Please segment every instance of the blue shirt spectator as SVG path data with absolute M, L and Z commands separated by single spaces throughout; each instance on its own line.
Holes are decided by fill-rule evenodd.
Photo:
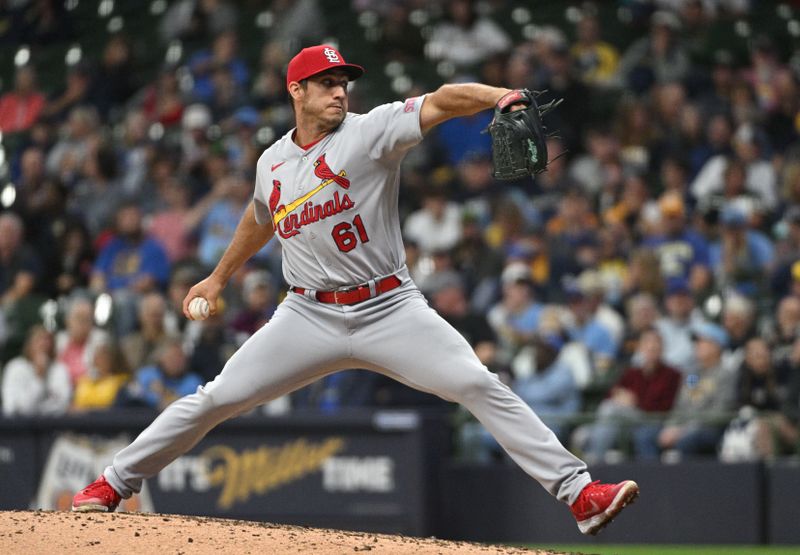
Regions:
M 692 291 L 704 290 L 709 284 L 711 279 L 708 242 L 699 234 L 687 228 L 686 211 L 683 199 L 678 194 L 667 193 L 658 201 L 663 229 L 662 233 L 645 238 L 641 246 L 655 250 L 659 260 L 661 277 L 665 280 L 677 278 L 686 278 Z
M 142 405 L 161 410 L 177 399 L 195 392 L 199 386 L 203 384 L 202 378 L 194 372 L 189 371 L 188 360 L 179 338 L 173 338 L 166 341 L 160 349 L 156 357 L 157 363 L 140 368 L 129 386 L 121 392 L 117 400 L 117 405 Z
M 512 388 L 542 419 L 554 432 L 558 437 L 563 439 L 568 428 L 563 418 L 573 415 L 581 410 L 581 395 L 570 366 L 558 357 L 564 339 L 558 334 L 548 334 L 534 339 L 536 371 L 529 376 L 516 380 Z
M 116 217 L 117 235 L 108 242 L 99 253 L 93 272 L 93 288 L 98 291 L 104 290 L 113 292 L 122 289 L 130 289 L 138 293 L 143 293 L 156 287 L 163 287 L 168 281 L 170 269 L 168 257 L 162 245 L 154 239 L 145 236 L 142 227 L 142 216 L 140 208 L 134 204 L 125 204 L 118 211 Z

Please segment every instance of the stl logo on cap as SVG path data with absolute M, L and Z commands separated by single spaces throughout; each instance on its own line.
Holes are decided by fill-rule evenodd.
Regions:
M 287 69 L 286 84 L 288 89 L 290 82 L 299 82 L 319 73 L 333 69 L 340 70 L 346 73 L 350 81 L 359 78 L 364 72 L 363 67 L 355 64 L 347 63 L 342 55 L 333 47 L 326 45 L 318 45 L 303 49 L 290 60 Z
M 341 63 L 341 60 L 337 51 L 329 47 L 323 50 L 323 54 L 325 55 L 329 62 L 334 63 Z

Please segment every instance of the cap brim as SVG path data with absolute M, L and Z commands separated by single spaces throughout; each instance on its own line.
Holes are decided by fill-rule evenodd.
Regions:
M 339 70 L 345 73 L 350 81 L 352 81 L 363 75 L 365 71 L 363 67 L 355 64 L 342 64 L 338 65 L 332 66 L 310 74 L 298 79 L 298 81 L 305 79 L 330 71 Z

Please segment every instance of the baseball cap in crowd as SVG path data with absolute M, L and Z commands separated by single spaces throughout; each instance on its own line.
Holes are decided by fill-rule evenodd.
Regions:
M 719 325 L 709 322 L 703 322 L 692 325 L 691 329 L 692 339 L 705 339 L 717 343 L 724 350 L 728 345 L 729 341 L 727 332 Z
M 545 345 L 549 347 L 555 351 L 560 351 L 564 344 L 565 343 L 564 338 L 560 333 L 538 333 L 535 338 L 535 342 Z
M 203 104 L 197 103 L 187 107 L 183 114 L 182 121 L 183 128 L 188 131 L 199 129 L 204 129 L 211 125 L 212 121 L 212 117 L 210 109 Z
M 800 261 L 795 261 L 791 266 L 791 271 L 792 279 L 797 282 L 800 282 Z
M 685 213 L 685 207 L 683 199 L 677 193 L 666 193 L 659 199 L 658 203 L 660 211 L 663 216 L 683 216 Z
M 286 83 L 287 87 L 293 81 L 297 82 L 327 70 L 334 69 L 343 70 L 351 81 L 356 79 L 364 73 L 363 67 L 353 64 L 348 64 L 336 49 L 328 45 L 319 45 L 305 48 L 292 58 L 288 65 Z
M 674 277 L 672 278 L 668 278 L 665 285 L 665 293 L 667 296 L 676 295 L 690 295 L 691 291 L 689 285 L 688 280 L 682 277 Z
M 528 282 L 532 282 L 532 275 L 530 266 L 522 262 L 513 262 L 506 266 L 501 275 L 501 282 L 504 284 L 516 283 L 521 281 Z
M 742 208 L 732 205 L 726 205 L 723 209 L 720 215 L 720 222 L 724 225 L 731 227 L 741 227 L 746 225 L 748 219 L 747 215 Z

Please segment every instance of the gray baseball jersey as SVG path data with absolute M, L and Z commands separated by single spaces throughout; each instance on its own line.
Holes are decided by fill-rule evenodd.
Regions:
M 140 490 L 143 479 L 153 475 L 196 444 L 216 424 L 334 372 L 349 368 L 364 368 L 379 372 L 417 389 L 460 403 L 479 419 L 521 468 L 559 499 L 572 504 L 591 479 L 583 462 L 567 451 L 531 409 L 479 361 L 469 343 L 429 306 L 407 273 L 397 212 L 398 172 L 403 155 L 422 138 L 419 116 L 424 96 L 378 107 L 365 115 L 348 114 L 339 128 L 305 150 L 293 143 L 290 132 L 265 152 L 259 161 L 254 201 L 258 223 L 274 226 L 283 248 L 284 275 L 289 284 L 309 290 L 326 291 L 361 285 L 392 274 L 400 285 L 356 304 L 329 304 L 318 301 L 315 294 L 289 294 L 270 320 L 241 346 L 213 381 L 198 388 L 197 392 L 174 402 L 127 447 L 118 453 L 103 475 L 124 498 Z
M 419 121 L 419 112 L 424 96 L 380 106 L 363 115 L 348 113 L 338 129 L 305 149 L 295 144 L 290 131 L 263 153 L 258 162 L 254 200 L 257 221 L 263 225 L 271 220 L 282 246 L 284 279 L 291 285 L 317 290 L 329 290 L 353 286 L 400 271 L 405 262 L 398 213 L 399 166 L 405 152 L 422 139 Z

